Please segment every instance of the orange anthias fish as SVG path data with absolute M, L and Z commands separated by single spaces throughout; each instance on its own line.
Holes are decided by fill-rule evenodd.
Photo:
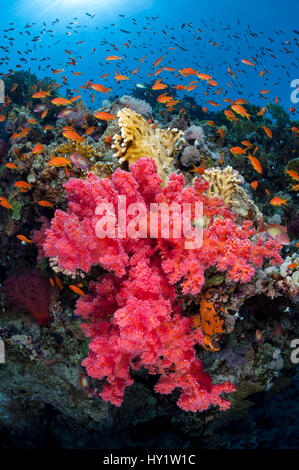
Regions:
M 267 232 L 270 236 L 283 245 L 288 245 L 290 244 L 290 240 L 287 233 L 287 227 L 285 226 L 280 225 L 276 224 L 265 224 L 262 219 L 260 219 L 260 223 L 258 228 L 257 233 Z
M 59 288 L 59 289 L 63 289 L 63 286 L 61 280 L 57 277 L 55 277 L 55 279 L 56 283 Z
M 25 127 L 21 132 L 20 131 L 19 137 L 22 138 L 26 137 L 30 131 L 30 128 Z
M 120 81 L 129 80 L 130 80 L 130 78 L 124 75 L 119 74 L 116 69 L 115 73 L 115 77 L 114 77 L 118 84 Z
M 242 148 L 238 146 L 230 148 L 230 152 L 235 156 L 239 155 L 243 155 L 245 153 L 245 149 Z
M 287 205 L 287 199 L 284 199 L 278 196 L 277 196 L 272 199 L 271 198 L 270 204 L 274 206 L 278 206 L 279 207 L 283 205 Z
M 237 99 L 232 103 L 238 105 L 243 105 L 249 103 L 247 102 L 249 101 L 242 98 L 238 98 L 240 99 Z
M 154 76 L 156 76 L 160 74 L 163 70 L 163 67 L 158 69 L 154 72 Z M 150 76 L 152 74 L 149 74 L 146 76 Z
M 162 90 L 166 88 L 168 88 L 167 84 L 162 83 L 159 81 L 155 83 L 152 87 L 153 90 Z
M 298 181 L 299 179 L 299 175 L 296 171 L 292 170 L 290 170 L 286 169 L 285 172 L 293 179 Z
M 111 114 L 107 112 L 97 112 L 99 113 L 95 113 L 94 115 L 97 119 L 109 121 L 111 120 L 115 120 L 116 118 L 116 116 Z
M 272 139 L 272 132 L 269 128 L 264 125 L 262 126 L 267 136 Z
M 258 173 L 262 174 L 262 170 L 263 172 L 261 165 L 259 161 L 256 157 L 254 157 L 250 154 L 249 153 L 248 157 L 253 167 Z
M 10 163 L 6 163 L 5 165 L 7 168 L 16 170 L 18 169 L 17 165 L 13 164 L 15 163 L 8 162 Z
M 14 83 L 10 91 L 11 93 L 14 92 L 19 85 L 18 83 Z
M 33 96 L 32 94 L 32 98 L 37 99 L 41 99 L 47 97 L 45 96 L 50 96 L 50 92 L 48 91 L 49 92 L 43 91 L 38 91 L 40 92 L 36 92 Z
M 9 209 L 13 209 L 13 208 L 6 198 L 4 197 L 0 197 L 0 205 L 5 208 Z
M 203 80 L 209 81 L 208 80 L 212 79 L 213 78 L 209 75 L 204 73 L 196 73 L 197 77 Z
M 219 161 L 221 166 L 223 165 L 223 156 L 225 152 L 222 152 L 220 155 Z
M 75 95 L 77 96 L 74 96 L 68 100 L 70 101 L 68 102 L 72 103 L 78 100 L 81 96 L 82 95 Z
M 31 118 L 30 117 L 27 121 L 27 123 L 32 124 L 37 124 L 37 121 L 35 119 Z
M 263 339 L 263 334 L 261 330 L 257 329 L 255 333 L 255 337 L 256 341 L 258 344 L 262 343 Z
M 235 112 L 243 117 L 246 117 L 249 121 L 250 119 L 250 115 L 249 115 L 244 107 L 240 105 L 236 104 L 235 104 L 230 107 L 235 111 Z
M 251 61 L 246 59 L 242 59 L 241 62 L 245 64 L 250 66 L 254 66 L 255 68 L 256 64 L 255 64 Z
M 41 152 L 42 154 L 43 149 L 43 145 L 39 143 L 40 144 L 38 144 L 33 148 L 32 153 L 36 155 L 40 154 Z
M 173 99 L 169 101 L 166 104 L 167 109 L 170 110 L 170 108 L 172 108 L 181 101 L 177 100 L 173 100 Z
M 87 136 L 92 134 L 94 132 L 95 128 L 96 127 L 92 126 L 87 129 L 85 134 L 87 135 Z
M 85 293 L 78 287 L 73 285 L 69 285 L 69 288 L 74 292 L 82 296 L 85 296 Z
M 202 163 L 200 167 L 197 167 L 193 164 L 195 163 L 192 163 L 193 167 L 193 170 L 189 170 L 192 172 L 195 172 L 199 174 L 200 175 L 202 175 L 204 173 L 205 169 L 205 160 L 203 157 L 202 162 Z
M 91 84 L 91 88 L 92 88 L 97 91 L 100 92 L 108 94 L 108 92 L 112 90 L 112 88 L 108 88 L 102 85 L 98 84 Z
M 247 140 L 244 140 L 240 143 L 243 145 L 248 148 L 252 148 L 253 146 L 253 144 Z
M 49 207 L 53 208 L 54 206 L 53 204 L 48 201 L 44 200 L 42 200 L 38 202 L 39 205 L 43 207 Z
M 168 71 L 176 71 L 177 69 L 176 68 L 165 66 L 167 67 L 163 67 L 163 70 Z
M 157 67 L 161 62 L 163 60 L 164 56 L 162 56 L 156 60 L 153 64 L 153 68 Z
M 224 138 L 225 136 L 225 130 L 220 128 L 218 128 L 216 132 L 218 133 L 221 138 Z
M 48 162 L 48 165 L 52 165 L 56 167 L 60 167 L 71 166 L 71 165 L 70 161 L 63 157 L 56 157 L 52 159 Z
M 113 56 L 109 56 L 105 58 L 106 61 L 119 60 L 123 60 L 122 57 L 117 56 L 115 55 L 111 55 Z
M 251 181 L 250 186 L 255 190 L 256 190 L 258 186 L 258 181 L 256 180 L 252 182 Z
M 163 104 L 167 103 L 173 99 L 173 97 L 167 96 L 164 92 L 164 94 L 159 95 L 157 99 L 158 102 L 162 104 Z
M 25 192 L 32 186 L 25 181 L 18 181 L 14 183 L 14 186 L 17 188 L 22 192 Z
M 207 104 L 208 103 L 213 106 L 218 106 L 216 107 L 220 106 L 220 104 L 212 100 L 207 100 Z
M 84 137 L 80 136 L 79 134 L 75 132 L 70 130 L 67 130 L 63 132 L 63 136 L 70 140 L 73 140 L 79 142 L 83 142 L 85 140 Z
M 187 77 L 191 75 L 196 75 L 197 73 L 197 71 L 192 68 L 186 67 L 188 68 L 186 68 L 179 70 L 179 73 L 184 76 Z
M 236 121 L 237 119 L 237 118 L 234 113 L 230 110 L 225 110 L 224 113 L 226 117 L 229 121 Z
M 46 109 L 42 112 L 41 117 L 41 119 L 43 119 L 47 116 L 48 112 L 48 109 Z
M 257 111 L 257 116 L 264 116 L 264 115 L 267 111 L 267 109 L 268 108 L 264 107 L 258 112 Z
M 52 100 L 51 99 L 51 103 L 55 104 L 57 106 L 61 106 L 65 105 L 70 104 L 70 101 L 64 98 L 57 97 L 59 98 L 56 98 Z
M 30 132 L 30 128 L 25 128 L 18 134 L 19 133 L 14 133 L 11 137 L 11 139 L 22 138 L 26 137 L 29 132 Z
M 32 242 L 33 244 L 32 240 L 29 239 L 25 236 L 21 234 L 20 234 L 16 236 L 20 241 L 31 244 Z

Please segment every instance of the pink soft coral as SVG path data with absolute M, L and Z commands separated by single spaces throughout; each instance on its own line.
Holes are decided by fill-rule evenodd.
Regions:
M 181 312 L 181 303 L 176 294 L 176 286 L 180 283 L 183 294 L 199 294 L 205 281 L 205 271 L 212 266 L 228 273 L 228 278 L 237 282 L 248 282 L 266 257 L 280 263 L 279 244 L 274 241 L 252 240 L 255 231 L 249 221 L 240 226 L 235 223 L 235 216 L 216 198 L 210 199 L 204 195 L 208 184 L 198 178 L 193 186 L 186 187 L 183 175 L 172 175 L 167 186 L 162 189 L 155 162 L 147 157 L 130 166 L 131 173 L 118 169 L 110 179 L 99 179 L 91 172 L 85 180 L 71 179 L 65 186 L 69 199 L 68 212 L 57 211 L 47 232 L 44 248 L 45 256 L 57 258 L 60 267 L 72 271 L 79 269 L 88 272 L 93 264 L 99 264 L 110 272 L 89 285 L 89 294 L 77 300 L 76 313 L 87 321 L 81 325 L 87 336 L 91 338 L 88 357 L 82 362 L 90 376 L 99 379 L 107 378 L 107 383 L 101 393 L 102 398 L 119 406 L 123 399 L 125 388 L 133 383 L 129 370 L 145 368 L 152 374 L 157 374 L 161 376 L 155 388 L 159 393 L 171 393 L 176 387 L 182 391 L 177 405 L 186 410 L 197 411 L 207 409 L 212 403 L 225 410 L 230 404 L 220 396 L 222 392 L 229 393 L 235 388 L 228 383 L 213 385 L 211 379 L 203 370 L 202 363 L 196 355 L 194 346 L 204 340 L 201 331 L 194 328 L 190 317 L 184 317 Z M 126 205 L 136 201 L 145 205 L 148 219 L 151 203 L 178 204 L 181 208 L 186 202 L 191 205 L 192 220 L 195 220 L 195 203 L 203 203 L 203 215 L 209 223 L 203 230 L 203 246 L 193 249 L 186 249 L 185 236 L 162 238 L 160 231 L 162 222 L 160 217 L 157 223 L 158 233 L 157 238 L 128 237 L 98 238 L 94 232 L 99 217 L 95 215 L 97 205 L 101 202 L 110 205 L 116 213 L 116 233 L 120 222 L 118 215 L 118 196 L 126 196 Z M 127 216 L 127 228 L 133 217 Z

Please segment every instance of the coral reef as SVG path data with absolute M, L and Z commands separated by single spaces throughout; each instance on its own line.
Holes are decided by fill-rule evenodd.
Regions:
M 260 395 L 269 397 L 290 383 L 295 368 L 290 359 L 290 338 L 298 337 L 296 314 L 298 295 L 298 219 L 296 182 L 285 170 L 298 172 L 298 122 L 291 120 L 281 106 L 266 104 L 271 117 L 259 116 L 260 107 L 248 103 L 245 108 L 251 116 L 251 122 L 241 117 L 229 122 L 223 112 L 205 112 L 189 95 L 182 98 L 177 108 L 156 103 L 160 92 L 152 90 L 153 84 L 134 90 L 134 95 L 115 96 L 103 102 L 99 110 L 118 115 L 118 120 L 98 121 L 82 99 L 62 110 L 50 102 L 58 94 L 50 78 L 39 82 L 33 74 L 13 73 L 5 81 L 11 99 L 3 106 L 0 126 L 1 190 L 0 225 L 1 230 L 0 283 L 6 282 L 1 294 L 0 336 L 5 342 L 10 360 L 0 368 L 0 433 L 10 425 L 22 441 L 30 422 L 48 415 L 52 433 L 63 445 L 84 446 L 87 428 L 95 446 L 114 431 L 120 443 L 129 446 L 143 424 L 148 422 L 155 430 L 150 443 L 161 444 L 160 422 L 167 422 L 174 440 L 181 443 L 182 432 L 187 443 L 211 445 L 211 433 L 218 447 L 227 445 L 227 427 L 247 418 L 245 412 Z M 199 249 L 185 250 L 186 237 L 144 239 L 138 236 L 134 239 L 100 239 L 94 235 L 99 218 L 95 211 L 98 204 L 105 202 L 117 214 L 117 196 L 126 196 L 128 203 L 145 203 L 147 219 L 150 203 L 204 203 L 203 246 Z M 285 224 L 289 232 L 282 250 L 283 261 L 279 256 L 279 244 L 272 240 L 267 229 L 259 234 L 261 218 L 267 226 Z M 54 156 L 73 158 L 68 170 L 47 165 Z M 84 143 L 68 140 L 62 135 L 67 126 L 85 139 Z M 257 157 L 262 167 L 262 175 L 256 173 L 248 158 L 249 152 Z M 287 199 L 287 206 L 274 207 L 268 202 L 276 195 Z M 51 94 L 39 101 L 32 100 L 32 94 L 40 89 L 49 90 Z M 202 165 L 206 168 L 201 178 L 194 179 L 194 166 Z M 242 145 L 245 154 L 235 157 L 230 148 Z M 13 184 L 21 180 L 30 187 L 23 193 Z M 123 162 L 131 165 L 131 173 L 116 168 Z M 63 421 L 71 430 L 58 438 Z M 266 136 L 263 125 L 273 130 L 273 140 Z M 192 211 L 193 227 L 200 227 L 200 222 Z M 127 220 L 126 230 L 134 224 L 133 213 Z M 27 243 L 16 237 L 18 233 L 27 238 Z M 140 157 L 155 159 L 158 175 L 154 163 Z M 163 227 L 158 217 L 158 234 Z M 211 404 L 227 411 L 218 412 Z M 228 398 L 221 395 L 235 390 Z M 22 314 L 27 311 L 33 319 Z
M 119 158 L 120 163 L 126 161 L 132 164 L 142 157 L 151 157 L 156 161 L 158 168 L 158 172 L 165 184 L 171 170 L 171 164 L 174 157 L 183 142 L 183 132 L 176 129 L 155 129 L 143 119 L 144 118 L 126 107 L 118 113 L 118 120 L 121 131 L 121 135 L 114 135 L 112 148 L 115 150 L 115 156 Z
M 228 402 L 219 397 L 222 391 L 230 392 L 234 389 L 229 383 L 214 385 L 203 371 L 201 363 L 195 354 L 194 344 L 204 342 L 201 330 L 193 327 L 192 317 L 184 317 L 180 312 L 180 302 L 176 295 L 174 284 L 180 283 L 182 294 L 199 294 L 205 282 L 205 271 L 214 265 L 220 271 L 226 271 L 229 281 L 245 283 L 250 281 L 257 268 L 262 266 L 264 257 L 275 263 L 282 263 L 279 255 L 280 245 L 270 238 L 267 242 L 257 236 L 255 244 L 250 240 L 255 231 L 247 220 L 242 226 L 235 225 L 235 217 L 220 200 L 202 195 L 208 188 L 208 183 L 197 179 L 192 187 L 185 187 L 183 175 L 172 174 L 167 185 L 162 189 L 155 162 L 149 158 L 144 158 L 131 165 L 131 174 L 119 169 L 114 172 L 110 180 L 99 180 L 91 172 L 85 180 L 72 179 L 65 185 L 69 200 L 68 212 L 57 211 L 46 234 L 44 252 L 47 257 L 54 258 L 60 267 L 72 271 L 80 269 L 87 273 L 96 263 L 115 274 L 104 275 L 89 285 L 89 294 L 78 300 L 75 314 L 90 322 L 81 325 L 88 337 L 92 338 L 89 355 L 83 363 L 91 377 L 100 379 L 107 377 L 108 382 L 99 395 L 117 405 L 121 404 L 125 388 L 133 383 L 129 369 L 137 370 L 144 367 L 152 374 L 162 374 L 155 390 L 167 394 L 179 387 L 182 391 L 178 404 L 182 409 L 195 411 L 207 409 L 211 404 L 217 404 L 224 409 L 228 407 Z M 198 232 L 194 229 L 186 236 L 175 238 L 169 235 L 165 239 L 161 230 L 155 238 L 145 238 L 137 231 L 132 239 L 127 232 L 132 216 L 127 222 L 124 238 L 115 238 L 115 228 L 110 227 L 103 237 L 98 238 L 96 227 L 98 221 L 96 208 L 101 201 L 111 213 L 118 213 L 118 195 L 127 196 L 126 204 L 136 202 L 145 204 L 146 212 L 140 220 L 141 226 L 148 220 L 150 203 L 178 203 L 182 208 L 185 203 L 193 204 L 191 221 L 197 217 L 194 207 L 195 202 L 203 202 L 204 216 L 209 219 L 209 225 L 203 229 L 203 239 L 201 244 L 186 248 L 185 243 L 198 241 Z M 215 333 L 207 332 L 210 337 L 219 332 L 217 327 Z M 205 329 L 210 320 L 205 316 Z

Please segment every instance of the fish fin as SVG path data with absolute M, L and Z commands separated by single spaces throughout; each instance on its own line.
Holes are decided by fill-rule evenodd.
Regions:
M 266 231 L 266 227 L 264 222 L 262 218 L 260 216 L 259 221 L 259 225 L 257 230 L 257 234 L 258 233 Z

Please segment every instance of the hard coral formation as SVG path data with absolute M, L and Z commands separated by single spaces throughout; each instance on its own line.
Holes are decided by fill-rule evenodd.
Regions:
M 242 183 L 244 183 L 244 178 L 236 171 L 232 167 L 228 166 L 223 170 L 216 168 L 211 168 L 204 171 L 203 178 L 204 180 L 208 181 L 209 185 L 207 192 L 208 197 L 217 197 L 223 199 L 224 203 L 230 206 L 236 205 L 237 201 L 234 200 L 234 196 L 237 194 L 240 189 Z
M 116 151 L 114 155 L 120 159 L 120 163 L 126 160 L 129 164 L 134 163 L 141 157 L 150 157 L 154 159 L 158 168 L 158 173 L 165 184 L 171 168 L 173 159 L 183 142 L 183 132 L 176 129 L 155 129 L 144 120 L 142 116 L 127 108 L 118 112 L 118 122 L 121 129 L 121 135 L 114 135 L 112 148 Z
M 110 179 L 99 180 L 95 175 L 90 173 L 85 180 L 71 179 L 65 185 L 69 201 L 68 212 L 57 210 L 43 246 L 45 255 L 55 259 L 62 269 L 88 271 L 97 263 L 110 272 L 89 285 L 89 294 L 77 300 L 76 315 L 81 316 L 86 322 L 81 325 L 86 335 L 91 338 L 88 357 L 82 362 L 90 376 L 99 379 L 107 378 L 107 382 L 100 394 L 104 400 L 108 400 L 117 405 L 121 405 L 126 387 L 134 383 L 130 371 L 146 368 L 150 374 L 159 374 L 160 378 L 155 388 L 157 392 L 169 394 L 176 388 L 182 389 L 178 404 L 184 410 L 201 411 L 213 404 L 225 409 L 229 407 L 229 402 L 220 397 L 221 393 L 234 391 L 234 387 L 228 383 L 213 385 L 211 379 L 203 370 L 203 366 L 195 351 L 194 345 L 204 343 L 204 334 L 193 322 L 192 316 L 183 316 L 181 295 L 198 295 L 205 282 L 205 272 L 210 266 L 227 273 L 228 282 L 245 283 L 250 281 L 258 267 L 262 267 L 264 257 L 277 264 L 282 261 L 279 255 L 280 245 L 274 240 L 265 241 L 258 236 L 252 241 L 255 231 L 249 221 L 237 226 L 236 217 L 221 201 L 204 195 L 208 188 L 208 182 L 197 179 L 193 186 L 186 187 L 183 175 L 172 174 L 167 185 L 161 189 L 161 178 L 157 173 L 157 165 L 151 158 L 144 158 L 131 165 L 131 174 L 118 168 Z M 118 197 L 126 196 L 126 205 L 135 202 L 141 203 L 147 208 L 140 223 L 148 220 L 151 203 L 177 204 L 181 210 L 186 202 L 192 205 L 191 219 L 194 223 L 196 214 L 194 208 L 196 202 L 203 203 L 203 215 L 211 221 L 203 231 L 202 246 L 187 250 L 185 234 L 175 239 L 169 235 L 165 238 L 159 229 L 156 238 L 140 236 L 129 237 L 127 233 L 129 224 L 135 223 L 133 216 L 127 216 L 126 232 L 122 238 L 111 237 L 98 238 L 95 233 L 95 227 L 99 219 L 95 214 L 97 205 L 101 202 L 113 213 L 118 226 L 120 220 L 118 215 Z M 194 228 L 192 235 L 196 241 L 199 235 Z M 216 329 L 218 334 L 221 325 L 220 320 Z
M 244 178 L 235 170 L 231 166 L 227 166 L 224 170 L 215 167 L 206 169 L 202 176 L 204 180 L 210 184 L 206 194 L 210 197 L 217 197 L 222 199 L 229 207 L 237 212 L 239 216 L 253 220 L 257 223 L 263 216 L 258 208 L 250 198 L 247 193 L 241 185 L 244 183 Z
M 96 156 L 100 157 L 99 156 L 97 150 L 91 145 L 90 145 L 86 142 L 78 142 L 73 140 L 69 140 L 65 143 L 61 144 L 53 150 L 56 155 L 71 155 L 71 154 L 76 152 L 88 158 Z

